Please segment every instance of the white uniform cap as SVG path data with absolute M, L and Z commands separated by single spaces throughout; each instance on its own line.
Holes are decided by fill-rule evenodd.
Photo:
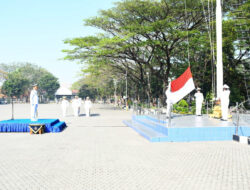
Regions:
M 223 88 L 228 89 L 229 89 L 229 86 L 225 84 L 224 83 Z
M 202 89 L 198 87 L 197 90 L 197 91 Z

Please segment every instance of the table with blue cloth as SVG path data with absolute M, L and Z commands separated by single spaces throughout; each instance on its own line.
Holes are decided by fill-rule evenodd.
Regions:
M 43 124 L 44 126 L 44 131 L 42 131 L 46 133 L 55 132 L 61 132 L 66 126 L 65 122 L 60 122 L 59 119 L 39 119 L 36 121 L 32 121 L 29 119 L 15 119 L 13 120 L 6 120 L 0 121 L 0 132 L 30 132 L 30 125 Z

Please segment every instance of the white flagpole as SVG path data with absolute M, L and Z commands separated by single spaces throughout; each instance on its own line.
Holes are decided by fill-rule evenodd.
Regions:
M 222 15 L 221 0 L 216 0 L 216 33 L 217 51 L 217 73 L 216 71 L 217 76 L 216 78 L 217 84 L 216 82 L 217 90 L 217 98 L 219 98 L 222 92 L 223 86 L 223 67 L 222 50 Z

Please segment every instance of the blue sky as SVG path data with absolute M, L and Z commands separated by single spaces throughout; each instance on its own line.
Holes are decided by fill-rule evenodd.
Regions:
M 98 11 L 102 9 L 108 9 L 114 6 L 113 2 L 117 2 L 119 0 L 0 0 L 0 63 L 25 62 L 29 62 L 45 68 L 59 78 L 60 82 L 67 83 L 72 83 L 79 79 L 80 69 L 82 67 L 75 62 L 60 60 L 58 60 L 66 55 L 60 51 L 63 49 L 71 48 L 63 43 L 64 39 L 91 35 L 97 32 L 94 28 L 87 27 L 83 25 L 83 19 L 98 15 Z

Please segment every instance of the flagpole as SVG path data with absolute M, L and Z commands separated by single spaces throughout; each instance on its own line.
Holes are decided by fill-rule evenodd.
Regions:
M 222 92 L 223 84 L 223 67 L 222 50 L 222 15 L 221 0 L 216 0 L 216 35 L 217 53 L 217 59 L 216 74 L 217 74 L 216 78 L 217 84 L 216 82 L 217 88 L 216 87 L 217 92 L 217 98 L 219 98 Z

